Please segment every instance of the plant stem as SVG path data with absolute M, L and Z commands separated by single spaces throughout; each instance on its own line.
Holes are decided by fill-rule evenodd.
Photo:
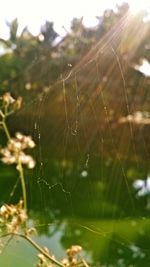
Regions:
M 33 245 L 34 249 L 35 248 L 40 252 L 47 258 L 52 262 L 58 265 L 59 266 L 64 267 L 64 265 L 49 255 L 49 253 L 45 252 L 41 247 L 28 236 L 27 235 L 23 235 L 24 239 L 26 239 L 29 243 Z
M 1 123 L 2 125 L 8 140 L 10 141 L 11 137 L 8 129 L 5 121 L 5 119 L 4 117 Z
M 25 181 L 23 169 L 22 165 L 20 161 L 18 161 L 18 166 L 17 170 L 19 171 L 21 183 L 22 191 L 23 195 L 24 207 L 27 212 L 27 201 L 26 190 Z
M 24 174 L 21 162 L 18 159 L 18 167 L 17 169 L 19 173 L 21 182 L 23 196 L 24 206 L 24 207 L 27 212 L 27 201 L 26 190 L 25 181 Z M 1 124 L 3 128 L 5 133 L 8 140 L 9 142 L 11 139 L 11 137 L 7 126 L 5 120 L 5 116 L 4 116 L 1 122 Z
M 84 267 L 89 267 L 89 266 L 86 261 L 82 258 L 81 261 L 82 262 Z
M 42 254 L 50 261 L 58 266 L 63 267 L 65 267 L 62 263 L 58 261 L 54 258 L 48 253 L 43 249 L 34 241 L 33 242 L 33 238 L 32 240 L 28 235 L 15 232 L 11 232 L 13 233 L 7 233 L 0 236 L 0 238 L 4 238 L 9 236 L 14 237 L 12 236 L 17 236 L 26 240 L 38 251 Z M 78 263 L 73 266 L 89 267 L 89 266 L 83 258 L 81 258 L 81 262 Z

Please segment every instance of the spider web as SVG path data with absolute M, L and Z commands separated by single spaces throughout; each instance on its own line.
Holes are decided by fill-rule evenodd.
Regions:
M 125 229 L 129 227 L 137 228 L 137 232 L 140 236 L 140 226 L 143 230 L 146 224 L 144 216 L 137 213 L 137 201 L 133 192 L 132 184 L 127 176 L 127 163 L 131 160 L 136 173 L 140 172 L 140 164 L 137 143 L 135 139 L 134 125 L 130 121 L 121 128 L 117 129 L 118 121 L 117 112 L 121 115 L 125 114 L 127 118 L 134 110 L 134 103 L 131 103 L 126 82 L 126 70 L 119 56 L 118 47 L 121 33 L 128 20 L 125 16 L 120 22 L 119 27 L 113 29 L 103 38 L 81 59 L 77 65 L 73 66 L 68 61 L 68 72 L 60 75 L 60 79 L 50 86 L 48 90 L 25 106 L 23 112 L 33 108 L 34 112 L 30 120 L 29 127 L 37 144 L 37 148 L 34 155 L 37 160 L 37 166 L 32 175 L 31 179 L 27 181 L 31 214 L 33 208 L 33 220 L 39 232 L 39 242 L 51 247 L 54 253 L 55 241 L 62 242 L 65 246 L 78 241 L 85 249 L 84 255 L 91 261 L 91 266 L 141 266 L 136 263 L 149 255 L 148 246 L 139 247 L 131 236 L 128 239 L 128 232 L 119 229 L 121 220 L 125 220 L 123 225 Z M 99 258 L 94 253 L 94 247 L 92 247 L 92 238 L 98 243 L 104 242 L 111 244 L 106 253 L 108 258 L 114 251 L 119 254 L 115 264 L 104 260 L 102 255 L 96 262 L 92 263 L 92 258 Z M 141 127 L 140 135 L 145 155 L 149 159 L 149 153 L 145 143 L 143 132 Z M 118 212 L 116 206 L 122 201 L 123 209 L 129 209 L 129 215 L 123 211 Z M 57 248 L 59 257 L 64 253 L 63 248 Z M 130 262 L 126 261 L 124 256 L 129 253 Z M 12 197 L 17 186 L 17 183 L 9 196 Z M 122 199 L 123 189 L 126 193 L 126 199 Z M 108 215 L 111 221 L 110 226 L 106 219 Z M 107 205 L 108 198 L 114 204 Z M 115 88 L 119 88 L 119 92 L 116 96 Z M 100 208 L 94 206 L 96 201 Z M 100 187 L 98 194 L 95 188 Z M 120 131 L 118 135 L 114 135 L 116 131 Z M 117 227 L 121 234 L 117 235 Z M 108 60 L 105 71 L 104 65 Z M 123 206 L 123 200 L 127 202 Z M 83 241 L 81 235 L 85 236 Z M 114 105 L 114 98 L 117 99 Z

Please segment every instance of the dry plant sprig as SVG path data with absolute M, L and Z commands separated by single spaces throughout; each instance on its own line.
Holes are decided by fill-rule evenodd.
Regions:
M 31 156 L 26 154 L 25 154 L 24 150 L 28 148 L 33 148 L 35 147 L 35 143 L 34 142 L 30 136 L 25 136 L 18 132 L 17 132 L 15 137 L 10 139 L 8 142 L 6 147 L 0 150 L 1 155 L 2 153 L 2 159 L 1 157 L 2 162 L 9 165 L 12 164 L 16 164 L 18 169 L 18 165 L 19 161 L 22 165 L 25 165 L 30 169 L 34 168 L 35 164 L 35 162 Z
M 10 115 L 10 113 L 13 113 L 21 108 L 22 102 L 22 97 L 19 96 L 17 99 L 13 98 L 11 94 L 9 93 L 11 92 L 6 92 L 5 94 L 0 97 L 1 104 L 2 108 L 2 113 L 6 116 Z
M 6 233 L 0 236 L 1 239 L 5 237 L 14 237 L 14 236 L 22 238 L 29 242 L 35 249 L 39 251 L 38 258 L 39 260 L 37 264 L 37 267 L 50 267 L 55 265 L 51 265 L 51 263 L 61 267 L 69 267 L 73 266 L 84 267 L 88 267 L 88 266 L 85 261 L 80 258 L 76 258 L 77 254 L 83 249 L 81 247 L 77 245 L 72 247 L 66 251 L 67 255 L 67 259 L 62 260 L 62 262 L 56 260 L 54 255 L 51 255 L 48 249 L 44 247 L 44 248 L 40 247 L 30 236 L 31 233 L 36 231 L 32 228 L 30 229 L 24 228 L 24 222 L 27 221 L 27 215 L 26 211 L 23 207 L 23 202 L 21 199 L 20 202 L 16 205 L 6 205 L 8 204 L 3 205 L 0 209 L 0 222 L 1 226 L 4 226 L 5 232 Z
M 28 217 L 26 211 L 23 206 L 23 202 L 21 199 L 17 205 L 12 205 L 4 204 L 0 209 L 0 224 L 3 228 L 3 232 L 4 230 L 5 234 L 1 235 L 0 238 L 9 237 L 7 236 L 13 237 L 15 236 L 20 237 L 26 240 L 36 249 L 43 255 L 52 262 L 56 264 L 58 266 L 64 267 L 64 265 L 58 261 L 53 257 L 44 249 L 43 249 L 34 241 L 30 238 L 30 234 L 36 231 L 32 228 L 28 229 L 25 227 L 24 229 L 24 222 L 26 222 Z
M 12 114 L 16 111 L 20 109 L 22 104 L 22 97 L 19 96 L 17 99 L 14 99 L 9 92 L 6 92 L 5 94 L 0 97 L 0 126 L 3 128 L 8 139 L 9 140 L 11 138 L 6 124 L 6 118 Z
M 30 136 L 26 136 L 19 132 L 17 132 L 14 138 L 11 138 L 7 125 L 6 120 L 6 118 L 17 110 L 21 108 L 22 103 L 22 99 L 23 98 L 19 97 L 16 99 L 13 98 L 9 92 L 8 92 L 4 94 L 4 95 L 0 97 L 0 105 L 1 103 L 0 112 L 0 125 L 3 129 L 5 133 L 8 140 L 7 145 L 6 147 L 0 149 L 0 153 L 2 156 L 1 158 L 2 162 L 8 165 L 12 164 L 16 164 L 16 168 L 19 173 L 19 175 L 21 182 L 23 196 L 24 206 L 27 211 L 27 201 L 26 190 L 24 174 L 23 165 L 30 169 L 34 168 L 35 166 L 35 162 L 33 158 L 29 155 L 24 152 L 24 150 L 35 147 L 35 143 L 34 142 Z
M 63 259 L 62 262 L 66 267 L 74 266 L 85 267 L 89 267 L 85 260 L 80 256 L 80 252 L 82 251 L 82 247 L 78 245 L 74 245 L 72 246 L 68 249 L 66 250 L 67 258 Z
M 3 205 L 0 209 L 0 219 L 1 225 L 3 224 L 7 233 L 13 233 L 17 232 L 20 228 L 23 223 L 27 220 L 27 215 L 26 211 L 23 207 L 23 202 L 21 199 L 17 205 L 6 205 L 8 204 Z
M 21 108 L 23 98 L 19 97 L 15 100 L 8 91 L 7 93 L 0 97 L 0 126 L 4 131 L 6 135 L 7 139 L 7 146 L 3 148 L 0 148 L 1 160 L 4 163 L 8 165 L 12 164 L 16 164 L 16 168 L 19 173 L 22 188 L 23 198 L 17 205 L 12 205 L 4 204 L 0 209 L 0 226 L 2 226 L 4 234 L 0 236 L 0 238 L 9 237 L 7 244 L 14 236 L 22 238 L 29 242 L 39 253 L 37 267 L 51 267 L 55 266 L 66 267 L 76 266 L 81 267 L 89 267 L 85 260 L 78 256 L 78 253 L 83 249 L 78 245 L 70 247 L 66 252 L 68 257 L 60 262 L 61 261 L 56 260 L 54 255 L 51 255 L 48 249 L 40 247 L 30 236 L 33 232 L 37 231 L 33 228 L 27 228 L 26 223 L 28 218 L 27 215 L 27 202 L 25 180 L 24 175 L 24 171 L 23 167 L 25 166 L 30 169 L 34 168 L 35 162 L 33 158 L 29 155 L 25 153 L 25 149 L 30 149 L 35 147 L 35 143 L 30 136 L 26 136 L 19 132 L 18 131 L 12 139 L 8 129 L 6 122 L 6 118 L 17 110 Z

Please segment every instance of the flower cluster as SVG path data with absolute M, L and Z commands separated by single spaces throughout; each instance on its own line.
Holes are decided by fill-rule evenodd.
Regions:
M 66 251 L 68 257 L 67 259 L 63 259 L 62 261 L 63 265 L 67 267 L 77 265 L 78 263 L 77 255 L 82 251 L 82 247 L 78 245 L 73 245 L 75 246 L 72 246 L 68 249 Z
M 76 246 L 71 246 L 70 248 L 66 250 L 67 258 L 63 259 L 60 266 L 68 267 L 75 266 L 88 267 L 88 266 L 81 258 L 77 258 L 78 253 L 81 252 L 82 248 L 81 246 L 75 245 Z M 36 266 L 37 267 L 50 267 L 54 266 L 52 265 L 51 264 L 44 254 L 45 252 L 48 256 L 49 254 L 52 260 L 53 258 L 55 261 L 55 257 L 50 255 L 48 248 L 44 247 L 46 248 L 43 248 L 44 253 L 43 254 L 41 253 L 38 254 L 38 262 Z
M 27 218 L 27 215 L 25 209 L 23 207 L 23 202 L 21 199 L 20 202 L 16 205 L 6 205 L 8 204 L 3 205 L 0 209 L 0 223 L 4 225 L 6 227 L 6 231 L 9 233 L 13 233 L 17 232 L 19 228 L 22 224 L 26 222 Z
M 14 103 L 15 101 L 15 100 L 11 95 L 9 92 L 6 92 L 1 98 L 4 103 L 8 105 L 10 105 Z
M 1 116 L 4 115 L 2 116 L 7 116 L 15 111 L 20 109 L 22 104 L 22 97 L 19 96 L 17 99 L 14 99 L 9 92 L 6 92 L 5 94 L 0 97 L 2 109 L 1 107 Z
M 49 265 L 49 264 L 46 258 L 45 258 L 43 254 L 39 253 L 38 255 L 38 259 L 39 259 L 36 267 L 50 267 L 53 265 Z
M 37 267 L 52 267 L 53 266 L 46 258 L 42 253 L 39 253 L 38 256 L 38 262 L 36 266 Z M 44 252 L 45 252 L 50 255 L 49 251 L 47 247 L 45 247 L 43 248 Z M 54 255 L 53 257 L 52 255 L 51 258 L 55 259 Z
M 2 155 L 1 161 L 8 165 L 13 164 L 17 164 L 17 168 L 19 164 L 19 163 L 25 165 L 30 169 L 34 168 L 35 164 L 35 162 L 33 158 L 31 156 L 24 153 L 24 150 L 29 148 L 33 148 L 35 147 L 35 143 L 34 142 L 30 136 L 26 136 L 18 132 L 17 132 L 14 138 L 11 138 L 8 142 L 8 146 L 0 150 L 0 152 Z

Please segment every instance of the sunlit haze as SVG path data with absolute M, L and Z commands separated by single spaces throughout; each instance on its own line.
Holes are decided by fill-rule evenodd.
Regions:
M 97 22 L 96 16 L 102 15 L 103 11 L 107 8 L 115 8 L 116 3 L 120 4 L 124 1 L 120 0 L 107 0 L 103 1 L 97 0 L 90 1 L 68 0 L 62 0 L 64 1 L 57 0 L 53 1 L 49 0 L 35 1 L 36 0 L 28 1 L 30 0 L 23 1 L 17 0 L 9 1 L 11 0 L 6 0 L 1 3 L 0 20 L 0 37 L 8 38 L 8 30 L 6 25 L 6 21 L 11 21 L 17 17 L 19 22 L 20 28 L 20 32 L 24 26 L 28 26 L 29 30 L 34 34 L 38 34 L 41 25 L 46 21 L 44 20 L 53 21 L 55 29 L 60 35 L 64 35 L 65 31 L 63 25 L 67 31 L 69 29 L 70 23 L 73 17 L 78 17 L 78 18 L 83 16 L 85 24 L 89 26 L 94 26 Z M 150 10 L 150 0 L 144 0 L 142 1 L 138 0 L 129 0 L 125 2 L 129 3 L 132 13 L 137 12 L 142 9 Z

